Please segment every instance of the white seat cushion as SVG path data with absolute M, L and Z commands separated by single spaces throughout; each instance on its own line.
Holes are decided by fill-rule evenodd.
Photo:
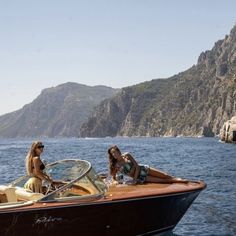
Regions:
M 17 198 L 15 192 L 15 187 L 6 186 L 2 185 L 0 185 L 0 193 L 2 193 L 6 194 L 7 200 L 9 202 L 17 202 Z
M 15 191 L 17 198 L 24 200 L 32 201 L 37 200 L 45 196 L 41 193 L 35 193 L 20 187 L 15 187 L 16 189 Z

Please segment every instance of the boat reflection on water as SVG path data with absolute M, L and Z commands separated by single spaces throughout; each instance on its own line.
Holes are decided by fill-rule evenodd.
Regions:
M 157 184 L 150 183 L 141 185 L 132 185 L 124 184 L 116 186 L 108 186 L 94 170 L 89 162 L 77 159 L 75 160 L 63 160 L 47 165 L 46 170 L 55 182 L 53 186 L 51 185 L 44 186 L 44 194 L 26 191 L 23 187 L 29 176 L 22 177 L 7 186 L 0 186 L 0 236 L 35 235 L 132 235 L 160 234 L 164 232 L 171 232 L 198 195 L 207 185 L 201 181 L 191 181 L 187 183 Z

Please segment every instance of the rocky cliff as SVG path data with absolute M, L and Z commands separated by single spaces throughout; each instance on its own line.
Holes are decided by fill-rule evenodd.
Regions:
M 229 120 L 225 122 L 220 132 L 220 135 L 221 141 L 228 143 L 236 143 L 236 116 L 233 117 Z
M 55 137 L 62 136 L 71 137 L 78 136 L 79 134 L 80 125 L 87 119 L 94 106 L 98 105 L 103 99 L 113 96 L 118 90 L 103 86 L 96 86 L 92 87 L 75 83 L 66 83 L 55 87 L 44 89 L 38 97 L 31 103 L 26 105 L 21 109 L 11 113 L 1 116 L 0 117 L 0 137 L 40 137 L 38 136 Z
M 224 122 L 236 114 L 236 25 L 225 38 L 216 42 L 212 50 L 207 51 L 200 54 L 197 64 L 192 66 L 191 68 L 168 79 L 158 79 L 143 83 L 134 86 L 123 88 L 121 92 L 114 97 L 103 101 L 95 110 L 89 119 L 81 128 L 81 136 L 85 137 L 124 136 L 176 136 L 180 135 L 189 136 L 213 136 L 219 134 L 221 128 Z

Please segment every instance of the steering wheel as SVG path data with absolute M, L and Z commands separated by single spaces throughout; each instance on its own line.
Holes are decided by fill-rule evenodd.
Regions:
M 49 194 L 49 193 L 54 191 L 58 189 L 57 188 L 53 183 L 54 182 L 50 182 L 45 186 L 46 188 L 45 195 Z
M 49 193 L 59 189 L 60 188 L 66 184 L 60 181 L 54 181 L 52 182 L 47 182 L 49 183 L 45 186 L 46 188 L 45 195 L 49 194 Z

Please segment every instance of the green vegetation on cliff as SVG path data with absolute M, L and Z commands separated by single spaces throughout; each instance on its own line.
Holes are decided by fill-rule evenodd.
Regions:
M 81 126 L 81 136 L 86 137 L 125 136 L 176 136 L 180 135 L 191 136 L 213 136 L 218 134 L 224 122 L 236 114 L 236 25 L 224 40 L 219 40 L 211 50 L 204 52 L 199 56 L 198 63 L 187 70 L 168 79 L 158 79 L 132 86 L 123 88 L 121 92 L 114 97 L 106 100 L 99 105 L 92 114 L 88 121 Z

